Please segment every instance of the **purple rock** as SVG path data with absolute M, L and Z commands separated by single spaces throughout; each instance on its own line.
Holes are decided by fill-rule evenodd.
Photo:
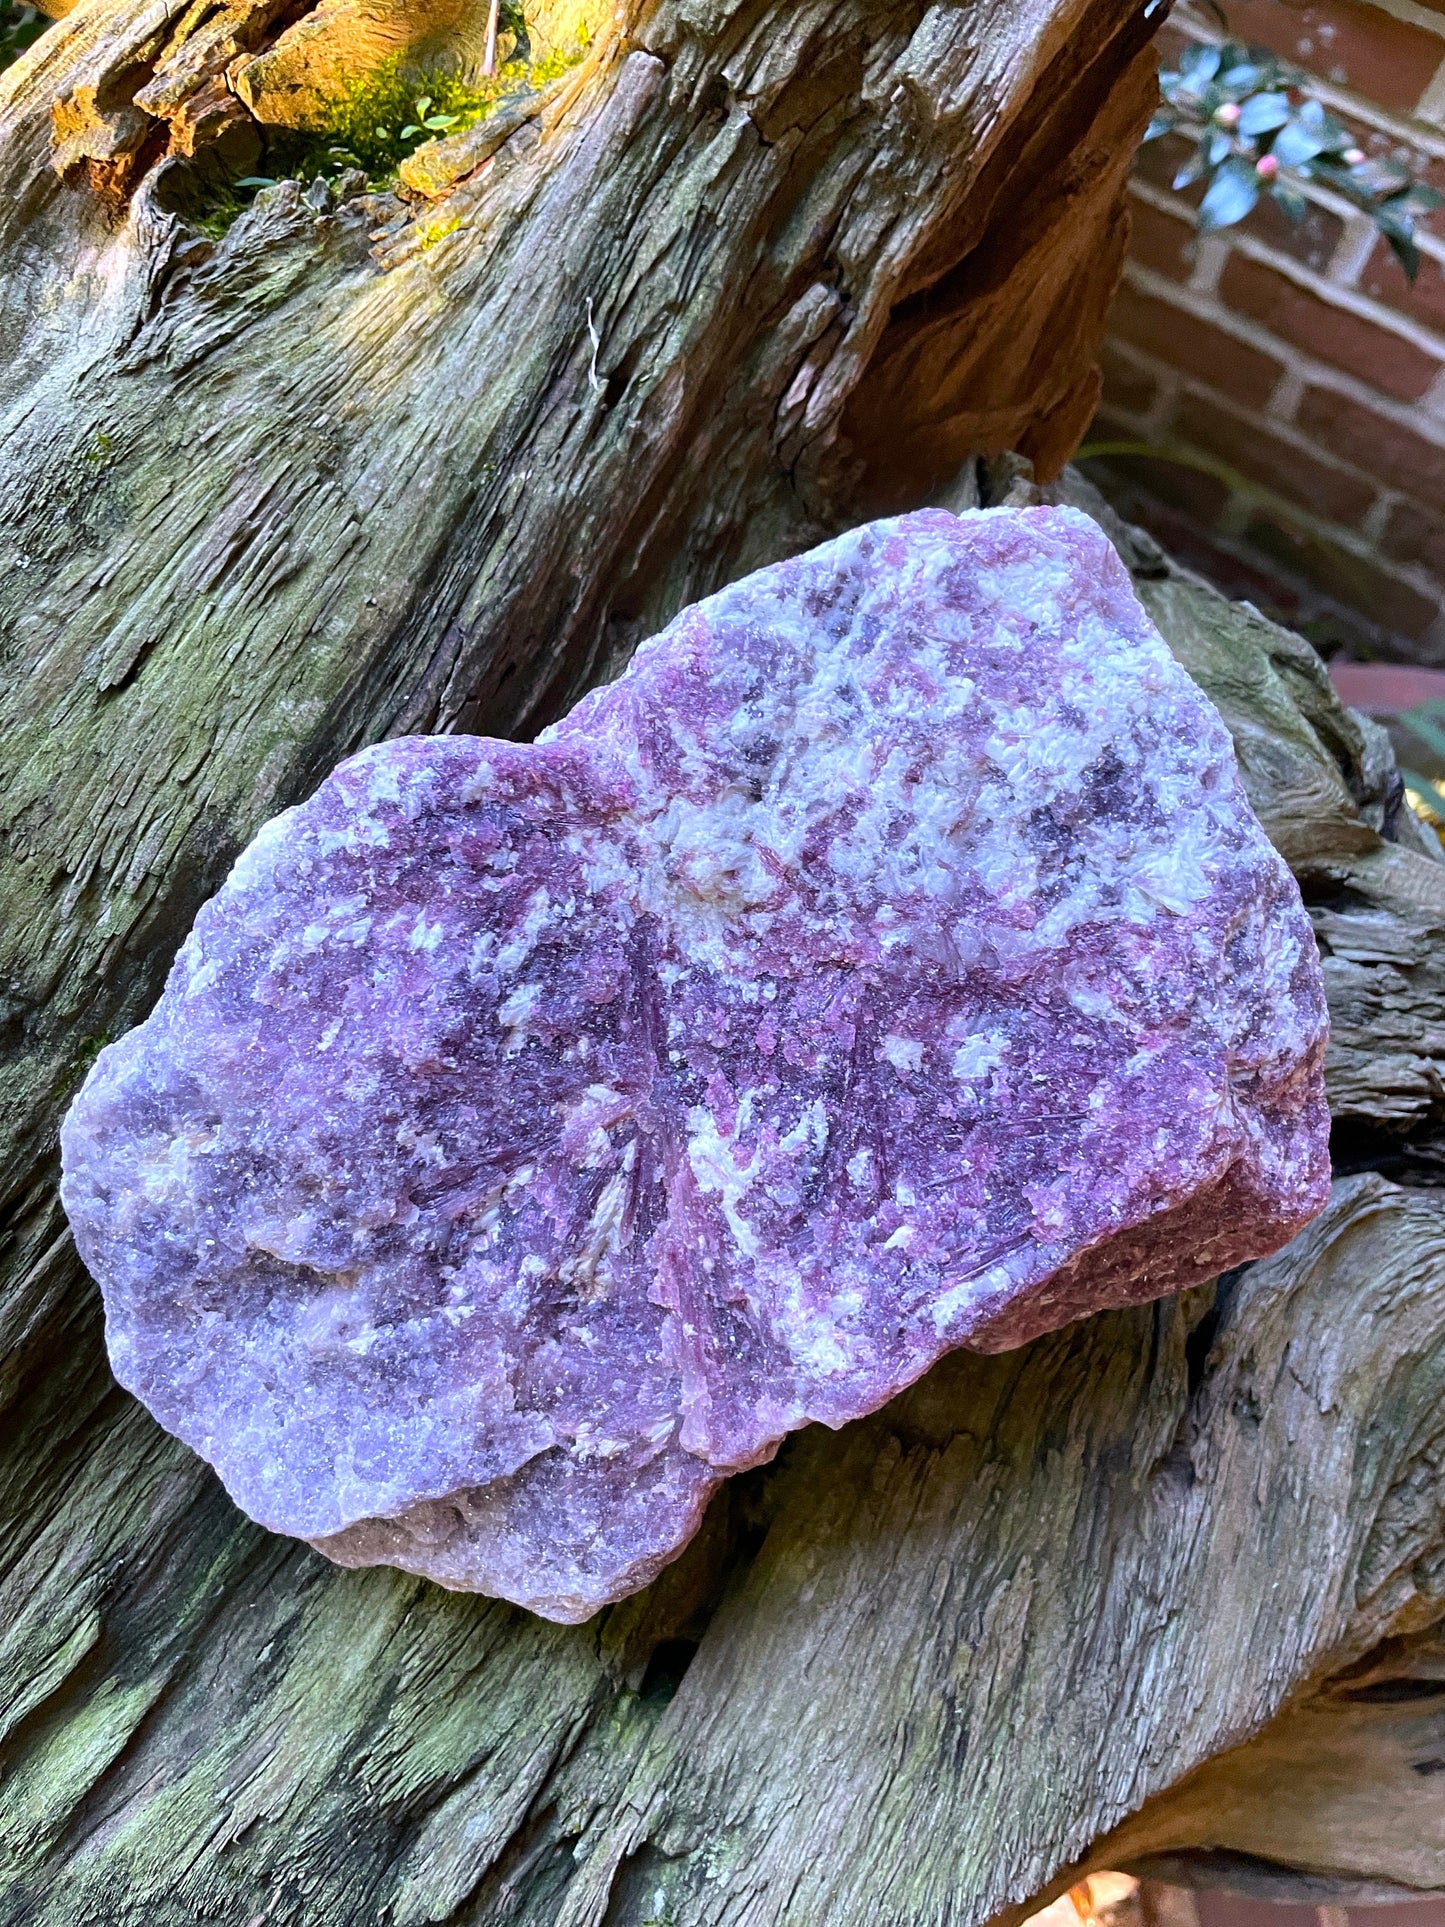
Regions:
M 954 1346 L 1001 1350 L 1092 1310 L 1179 1290 L 1283 1243 L 1326 1202 L 1325 1008 L 1314 941 L 1293 881 L 1248 809 L 1222 722 L 1170 656 L 1097 527 L 1068 509 L 918 514 L 860 529 L 694 606 L 533 746 L 462 737 L 398 740 L 361 753 L 262 832 L 197 921 L 151 1019 L 102 1053 L 66 1122 L 64 1199 L 84 1258 L 103 1286 L 115 1373 L 166 1426 L 211 1461 L 246 1512 L 348 1564 L 390 1563 L 571 1621 L 643 1585 L 692 1535 L 711 1491 L 812 1419 L 836 1426 L 876 1408 Z

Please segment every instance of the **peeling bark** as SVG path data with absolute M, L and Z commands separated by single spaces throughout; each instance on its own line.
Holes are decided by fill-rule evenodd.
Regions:
M 923 5 L 920 0 L 661 0 L 628 8 L 556 88 L 416 157 L 400 193 L 270 191 L 217 242 L 191 221 L 205 195 L 266 141 L 239 80 L 306 12 L 281 0 L 83 0 L 0 83 L 0 698 L 6 747 L 0 989 L 7 1056 L 0 1301 L 0 1920 L 34 1924 L 348 1923 L 984 1923 L 1068 1879 L 1093 1854 L 1239 1853 L 1292 1869 L 1445 1888 L 1437 1838 L 1361 1822 L 1334 1780 L 1263 1830 L 1249 1787 L 1344 1722 L 1445 1608 L 1440 1479 L 1445 1203 L 1365 1170 L 1342 1179 L 1330 1214 L 1280 1257 L 1188 1298 L 1088 1322 L 1002 1358 L 953 1357 L 889 1409 L 837 1435 L 811 1430 L 720 1496 L 698 1541 L 647 1593 L 574 1630 L 384 1571 L 344 1572 L 240 1519 L 208 1472 L 117 1390 L 54 1195 L 56 1121 L 95 1049 L 146 1011 L 193 913 L 258 824 L 359 743 L 412 727 L 532 731 L 691 597 L 871 512 L 920 502 L 974 454 L 1019 445 L 1050 473 L 1092 406 L 1092 358 L 1122 244 L 1118 188 L 1153 82 L 1134 0 Z M 1254 803 L 1307 889 L 1325 945 L 1336 1029 L 1331 1095 L 1364 1164 L 1386 1143 L 1404 1173 L 1427 1171 L 1444 1122 L 1430 945 L 1445 908 L 1445 865 L 1410 831 L 1384 744 L 1337 706 L 1308 649 L 1173 571 L 1144 540 L 1114 528 L 1158 621 L 1235 731 Z M 1391 1786 L 1429 1789 L 1410 1759 Z

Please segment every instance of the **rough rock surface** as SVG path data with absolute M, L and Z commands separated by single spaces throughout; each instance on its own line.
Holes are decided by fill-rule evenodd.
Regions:
M 259 836 L 198 920 L 151 1019 L 101 1054 L 64 1127 L 65 1200 L 83 1255 L 104 1288 L 113 1366 L 159 1420 L 210 1460 L 248 1513 L 351 1564 L 389 1562 L 573 1621 L 646 1582 L 690 1537 L 715 1486 L 811 1419 L 837 1425 L 876 1407 L 951 1347 L 1005 1348 L 1093 1309 L 1176 1290 L 1284 1242 L 1326 1202 L 1325 1009 L 1314 942 L 1293 882 L 1248 809 L 1221 721 L 1169 655 L 1098 528 L 1073 510 L 920 513 L 860 529 L 692 607 L 534 746 L 462 737 L 395 740 L 356 756 Z

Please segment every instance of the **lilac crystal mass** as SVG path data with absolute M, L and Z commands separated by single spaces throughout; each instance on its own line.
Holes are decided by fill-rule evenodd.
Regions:
M 152 1018 L 102 1053 L 66 1122 L 64 1198 L 83 1256 L 103 1286 L 113 1367 L 163 1424 L 211 1461 L 246 1512 L 348 1564 L 389 1563 L 571 1621 L 643 1585 L 689 1539 L 714 1488 L 812 1419 L 835 1426 L 876 1408 L 951 1348 L 1005 1349 L 1089 1311 L 1180 1289 L 1284 1242 L 1326 1202 L 1325 1006 L 1314 942 L 1293 881 L 1249 811 L 1220 719 L 1173 661 L 1097 527 L 1069 509 L 917 514 L 859 529 L 692 607 L 534 746 L 463 737 L 397 740 L 361 753 L 260 834 L 197 921 Z

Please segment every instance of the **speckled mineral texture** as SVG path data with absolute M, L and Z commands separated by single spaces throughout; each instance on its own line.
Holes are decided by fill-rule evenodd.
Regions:
M 366 750 L 262 832 L 198 920 L 150 1021 L 102 1053 L 65 1125 L 65 1200 L 84 1257 L 103 1286 L 114 1370 L 164 1424 L 211 1461 L 247 1512 L 349 1564 L 391 1563 L 572 1621 L 645 1583 L 692 1535 L 711 1491 L 811 1419 L 835 1426 L 875 1408 L 951 1347 L 1006 1348 L 1091 1310 L 1177 1290 L 1281 1244 L 1324 1204 L 1328 1173 L 1321 1065 L 1327 1022 L 1313 938 L 1292 879 L 1249 812 L 1221 721 L 1167 653 L 1103 535 L 1077 512 L 1035 509 L 882 521 L 750 578 L 691 609 L 537 744 L 421 737 Z

